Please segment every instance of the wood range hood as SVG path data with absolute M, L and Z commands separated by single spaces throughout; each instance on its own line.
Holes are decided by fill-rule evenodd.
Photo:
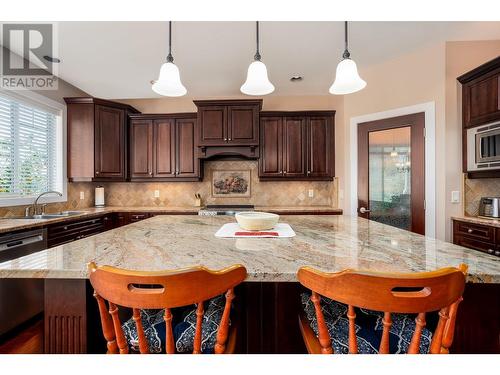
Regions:
M 198 157 L 205 160 L 239 160 L 258 159 L 260 155 L 259 152 L 259 116 L 262 106 L 262 100 L 195 100 L 194 102 L 198 109 L 197 122 L 198 120 L 198 135 L 197 139 Z

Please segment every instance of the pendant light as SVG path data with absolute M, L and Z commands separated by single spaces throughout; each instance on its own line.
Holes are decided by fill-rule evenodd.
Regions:
M 265 65 L 261 60 L 261 56 L 259 52 L 259 23 L 257 20 L 256 25 L 256 53 L 254 56 L 254 61 L 249 65 L 247 74 L 247 78 L 244 84 L 241 86 L 240 91 L 246 95 L 261 96 L 269 94 L 273 92 L 275 88 L 273 84 L 268 79 L 267 69 Z
M 395 148 L 394 131 L 392 133 L 392 145 L 393 143 L 392 152 L 391 150 L 390 156 L 394 158 L 398 156 L 398 154 Z
M 169 21 L 169 50 L 167 58 L 167 62 L 162 65 L 160 71 L 159 77 L 157 81 L 152 81 L 152 90 L 157 93 L 164 96 L 175 97 L 179 97 L 185 95 L 187 91 L 180 79 L 179 69 L 173 62 L 173 57 L 171 53 L 172 25 L 172 21 Z
M 335 80 L 329 90 L 330 94 L 342 95 L 356 92 L 362 89 L 366 86 L 366 83 L 358 74 L 356 63 L 350 58 L 350 54 L 348 50 L 348 24 L 345 20 L 345 49 L 343 53 L 342 60 L 337 67 Z

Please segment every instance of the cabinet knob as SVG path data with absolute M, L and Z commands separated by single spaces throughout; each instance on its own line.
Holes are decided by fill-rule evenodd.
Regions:
M 99 175 L 99 171 L 96 171 L 95 174 L 98 175 Z
M 228 138 L 229 141 L 233 140 L 231 139 L 233 138 Z
M 286 174 L 287 173 L 286 169 L 284 172 L 283 170 L 283 174 Z
M 468 233 L 472 233 L 473 231 L 473 229 L 469 228 L 467 231 Z
M 493 249 L 489 249 L 486 251 L 490 254 L 493 254 L 494 252 L 494 250 Z
M 223 140 L 227 142 L 227 138 L 223 138 L 225 139 Z
M 149 172 L 149 174 L 151 177 L 153 173 L 151 172 Z
M 63 229 L 66 230 L 69 228 L 66 226 L 64 226 Z
M 493 253 L 497 256 L 500 256 L 500 251 L 496 250 L 498 251 L 496 251 Z

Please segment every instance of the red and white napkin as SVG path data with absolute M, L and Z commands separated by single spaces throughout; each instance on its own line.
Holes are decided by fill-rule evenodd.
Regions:
M 274 237 L 281 238 L 287 238 L 294 237 L 296 234 L 290 226 L 289 224 L 283 223 L 278 223 L 273 229 L 260 231 L 252 231 L 244 230 L 236 223 L 227 223 L 222 226 L 215 234 L 216 237 L 223 238 L 270 238 Z

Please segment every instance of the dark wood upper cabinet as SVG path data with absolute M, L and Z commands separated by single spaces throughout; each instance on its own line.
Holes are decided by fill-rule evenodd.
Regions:
M 152 162 L 153 170 L 153 177 L 158 178 L 175 177 L 175 165 L 176 161 L 175 152 L 175 119 L 157 119 L 153 121 L 153 158 Z
M 283 141 L 282 117 L 274 117 L 262 117 L 260 121 L 261 125 L 261 155 L 259 163 L 259 176 L 275 177 L 279 177 L 282 175 L 283 167 L 283 159 L 282 155 Z
M 259 176 L 261 180 L 332 180 L 334 176 L 334 111 L 309 111 L 307 112 L 262 112 L 260 118 L 260 135 L 261 156 L 259 160 Z
M 246 145 L 259 145 L 259 105 L 236 105 L 228 107 L 228 127 L 227 135 L 229 144 Z
M 490 170 L 468 171 L 468 159 L 467 129 L 476 127 L 491 123 L 500 121 L 500 56 L 468 72 L 457 78 L 462 85 L 462 156 L 463 172 L 466 173 L 468 178 L 495 178 L 500 177 L 500 170 Z
M 188 114 L 154 114 L 132 115 L 130 125 L 130 179 L 136 181 L 158 180 L 171 181 L 198 181 L 201 177 L 200 162 L 196 155 L 195 141 L 197 124 L 196 114 L 186 113 Z
M 227 124 L 227 106 L 207 105 L 209 106 L 203 106 L 199 108 L 199 116 L 200 124 L 199 131 L 200 133 L 199 144 L 208 146 L 211 145 L 226 145 L 228 137 Z
M 334 176 L 334 127 L 332 123 L 334 117 L 328 116 L 324 116 L 320 117 L 310 117 L 307 127 L 307 142 L 308 146 L 307 155 L 307 175 L 310 177 L 329 177 Z
M 306 167 L 305 163 L 306 157 L 306 117 L 290 117 L 286 116 L 283 120 L 283 175 L 290 178 L 295 177 L 302 177 L 306 176 Z
M 500 120 L 500 56 L 457 78 L 462 85 L 462 104 L 463 124 L 464 128 L 473 127 Z
M 73 181 L 124 181 L 127 176 L 127 115 L 139 112 L 131 106 L 115 102 L 89 97 L 77 97 L 75 98 L 64 98 L 67 104 L 68 146 L 68 180 Z
M 152 176 L 152 168 L 153 152 L 152 148 L 153 132 L 153 128 L 152 121 L 148 120 L 141 121 L 140 119 L 136 121 L 131 121 L 130 128 L 130 174 L 131 178 L 148 178 Z
M 175 129 L 176 135 L 176 176 L 181 177 L 199 177 L 199 171 L 200 165 L 199 160 L 196 156 L 196 148 L 195 144 L 196 130 L 196 117 L 191 118 L 176 119 Z
M 202 149 L 201 156 L 203 158 L 212 156 L 216 154 L 240 154 L 247 157 L 258 157 L 256 150 L 259 145 L 259 114 L 262 104 L 262 100 L 201 100 L 194 102 L 198 108 L 198 133 L 197 146 Z M 248 146 L 248 150 L 243 147 Z M 206 152 L 208 147 L 210 152 Z M 233 149 L 228 151 L 231 146 Z

